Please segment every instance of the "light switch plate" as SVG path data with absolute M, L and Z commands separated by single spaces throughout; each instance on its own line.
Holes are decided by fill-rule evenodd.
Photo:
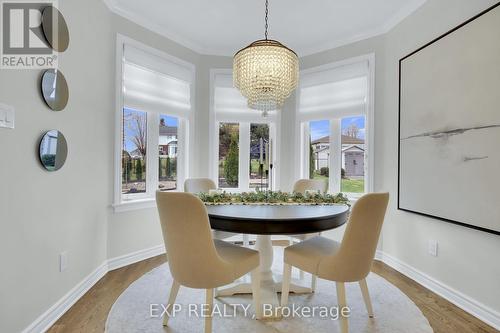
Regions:
M 0 128 L 7 128 L 14 129 L 15 125 L 15 112 L 14 107 L 1 103 L 0 104 Z
M 62 272 L 66 271 L 68 267 L 68 252 L 66 251 L 59 254 L 59 271 Z
M 428 253 L 432 256 L 437 257 L 438 255 L 438 242 L 435 240 L 429 240 L 428 243 Z

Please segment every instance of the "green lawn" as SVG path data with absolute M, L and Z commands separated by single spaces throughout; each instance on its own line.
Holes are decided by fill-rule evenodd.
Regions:
M 351 193 L 363 193 L 364 191 L 364 179 L 342 179 L 341 184 L 341 190 L 342 192 Z
M 341 192 L 348 193 L 364 193 L 364 179 L 347 179 L 347 178 L 341 180 Z M 321 179 L 326 180 L 329 178 L 316 173 L 314 173 L 314 179 Z

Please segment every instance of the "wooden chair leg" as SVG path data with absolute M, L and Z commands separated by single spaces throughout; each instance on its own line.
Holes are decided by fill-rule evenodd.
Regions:
M 364 280 L 360 280 L 359 283 L 362 293 L 363 297 L 366 307 L 369 317 L 372 318 L 374 317 L 373 309 L 369 292 L 367 284 L 366 279 L 362 279 Z
M 336 282 L 337 297 L 338 301 L 339 313 L 339 317 L 340 323 L 341 333 L 348 333 L 348 318 L 342 316 L 342 309 L 348 305 L 346 305 L 346 301 L 345 284 L 342 282 Z
M 314 292 L 316 291 L 317 278 L 316 275 L 312 274 L 311 277 L 311 291 Z
M 252 294 L 254 306 L 255 313 L 257 319 L 262 319 L 262 313 L 263 311 L 261 301 L 261 292 L 260 269 L 256 267 L 251 273 Z
M 205 317 L 205 328 L 204 332 L 207 333 L 211 333 L 212 331 L 212 314 L 213 310 L 214 294 L 214 290 L 212 289 L 207 289 L 206 292 L 206 301 L 208 313 L 207 317 Z
M 281 306 L 282 308 L 287 306 L 290 287 L 291 278 L 292 266 L 288 264 L 285 263 L 284 266 L 283 276 L 282 285 L 281 302 Z
M 172 284 L 168 301 L 167 306 L 166 304 L 168 311 L 171 313 L 173 311 L 173 307 L 180 287 L 180 284 L 176 281 L 174 280 Z M 163 322 L 163 326 L 167 326 L 169 321 L 170 317 L 166 312 L 164 315 Z

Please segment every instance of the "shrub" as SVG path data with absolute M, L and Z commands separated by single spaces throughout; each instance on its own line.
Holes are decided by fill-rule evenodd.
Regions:
M 321 168 L 320 169 L 320 175 L 328 177 L 329 175 L 329 168 L 327 167 L 323 167 Z
M 137 159 L 135 165 L 135 169 L 136 177 L 137 181 L 141 181 L 143 178 L 143 170 L 142 161 L 139 159 Z
M 314 155 L 314 150 L 312 144 L 310 144 L 309 151 L 309 177 L 310 179 L 314 179 L 315 162 Z
M 226 181 L 228 185 L 236 187 L 238 184 L 238 163 L 239 165 L 238 156 L 238 143 L 235 135 L 231 136 L 231 141 L 224 165 L 224 174 Z
M 345 173 L 345 169 L 343 168 L 341 168 L 341 178 L 345 178 L 346 177 Z

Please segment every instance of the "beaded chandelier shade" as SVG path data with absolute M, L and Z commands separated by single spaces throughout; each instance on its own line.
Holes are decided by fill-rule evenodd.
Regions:
M 235 87 L 239 89 L 242 94 L 248 101 L 249 108 L 262 111 L 266 114 L 270 111 L 281 109 L 285 101 L 297 86 L 299 74 L 299 64 L 297 54 L 293 51 L 277 41 L 268 39 L 267 36 L 268 22 L 267 24 L 268 10 L 268 0 L 266 0 L 266 18 L 265 39 L 259 40 L 242 49 L 235 54 L 233 62 L 233 78 Z

